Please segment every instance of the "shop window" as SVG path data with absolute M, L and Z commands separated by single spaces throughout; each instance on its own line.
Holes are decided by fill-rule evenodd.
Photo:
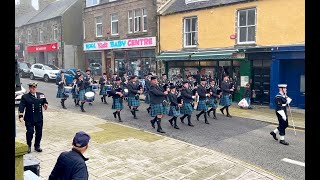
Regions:
M 196 47 L 197 45 L 197 17 L 189 17 L 184 19 L 184 25 L 183 29 L 184 35 L 184 47 Z
M 199 61 L 185 61 L 184 64 L 184 66 L 199 66 Z
M 182 69 L 180 68 L 170 68 L 168 71 L 168 77 L 171 81 L 171 79 L 175 79 L 178 75 L 181 75 Z
M 124 59 L 125 57 L 125 51 L 114 51 L 115 58 L 118 59 Z
M 118 35 L 118 15 L 119 14 L 115 13 L 111 15 L 111 35 Z
M 133 51 L 128 51 L 128 54 L 129 58 L 132 57 L 140 57 L 140 51 L 136 51 L 132 50 Z
M 200 61 L 200 66 L 216 66 L 217 65 L 217 61 Z
M 250 9 L 239 10 L 238 13 L 238 23 L 237 28 L 238 26 L 238 31 L 237 33 L 239 37 L 237 39 L 239 44 L 248 43 L 255 43 L 256 39 L 256 8 L 252 8 Z
M 153 50 L 143 50 L 142 53 L 142 57 L 155 57 L 155 51 Z
M 87 61 L 87 69 L 91 70 L 92 74 L 95 75 L 102 75 L 102 57 L 101 52 L 93 52 L 91 53 L 87 53 L 85 54 Z

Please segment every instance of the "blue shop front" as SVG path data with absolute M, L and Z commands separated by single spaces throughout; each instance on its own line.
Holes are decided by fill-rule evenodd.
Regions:
M 304 109 L 305 107 L 305 45 L 297 45 L 293 46 L 287 46 L 271 47 L 271 56 L 272 60 L 271 64 L 270 91 L 270 108 L 275 108 L 275 104 L 274 99 L 275 95 L 278 93 L 278 89 L 277 84 L 282 83 L 287 84 L 287 95 L 293 100 L 290 104 L 291 107 L 296 107 Z

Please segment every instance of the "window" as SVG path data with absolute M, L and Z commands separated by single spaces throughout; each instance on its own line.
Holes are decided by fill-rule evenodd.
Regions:
M 57 41 L 58 39 L 58 27 L 56 26 L 54 26 L 53 31 L 53 40 Z
M 109 2 L 114 2 L 118 0 L 116 0 L 109 0 Z
M 39 42 L 43 42 L 43 30 L 41 29 L 39 29 Z
M 93 5 L 98 5 L 100 2 L 100 0 L 86 0 L 86 7 L 95 6 Z
M 118 17 L 117 13 L 113 13 L 115 14 L 111 14 L 111 35 L 118 35 Z
M 256 40 L 255 36 L 256 34 L 256 10 L 255 8 L 253 9 L 239 10 L 238 13 L 238 33 L 237 31 L 238 37 L 238 42 L 239 44 L 244 43 L 254 43 Z
M 184 47 L 196 47 L 197 43 L 197 17 L 192 17 L 190 18 L 185 18 L 184 21 Z
M 101 16 L 97 17 L 96 18 L 96 37 L 102 37 L 102 25 Z
M 133 12 L 131 9 L 128 13 L 128 32 L 131 33 L 133 32 Z
M 138 32 L 142 30 L 140 28 L 141 26 L 141 11 L 140 9 L 136 9 L 135 11 L 134 9 L 134 32 Z
M 143 21 L 143 25 L 142 23 L 143 27 L 143 31 L 146 32 L 147 30 L 147 13 L 146 9 L 142 9 Z
M 28 30 L 27 35 L 27 42 L 30 43 L 31 43 L 32 38 L 32 34 L 31 30 Z

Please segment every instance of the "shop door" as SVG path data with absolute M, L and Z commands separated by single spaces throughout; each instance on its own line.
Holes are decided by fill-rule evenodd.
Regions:
M 270 102 L 270 70 L 271 60 L 253 60 L 253 70 L 252 74 L 253 80 L 252 78 L 253 88 L 252 88 L 255 92 L 257 97 L 253 98 L 253 103 L 258 104 L 264 105 L 268 105 Z

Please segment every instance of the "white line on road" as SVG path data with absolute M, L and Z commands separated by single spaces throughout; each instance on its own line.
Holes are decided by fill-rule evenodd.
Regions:
M 294 164 L 305 167 L 305 163 L 303 162 L 293 160 L 286 158 L 285 158 L 281 160 L 289 163 Z

